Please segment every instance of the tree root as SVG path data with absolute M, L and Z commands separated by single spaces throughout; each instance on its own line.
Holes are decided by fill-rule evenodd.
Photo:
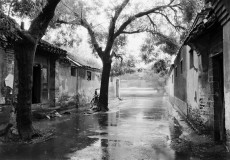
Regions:
M 100 103 L 99 103 L 96 109 L 97 112 L 105 112 L 109 111 L 108 105 L 104 105 Z

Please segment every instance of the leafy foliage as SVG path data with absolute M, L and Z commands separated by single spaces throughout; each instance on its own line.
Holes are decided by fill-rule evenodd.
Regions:
M 202 0 L 181 0 L 182 11 L 183 15 L 183 20 L 188 23 L 191 23 L 195 16 L 196 16 L 197 12 L 198 12 L 202 9 L 204 5 L 204 1 Z
M 35 2 L 31 0 L 25 0 L 17 1 L 19 0 L 14 0 L 12 4 L 11 3 L 12 7 L 12 11 L 17 14 L 17 15 L 21 17 L 23 16 L 27 16 L 29 17 L 35 14 L 34 10 L 35 8 L 36 2 Z
M 19 17 L 27 17 L 34 18 L 41 10 L 46 4 L 47 0 L 1 0 L 0 2 L 0 6 L 1 10 L 2 10 L 6 13 L 18 16 Z
M 136 61 L 134 57 L 135 56 L 130 55 L 126 58 L 125 59 L 125 60 L 121 62 L 122 61 L 117 60 L 114 62 L 112 66 L 110 75 L 113 76 L 118 76 L 123 75 L 128 73 L 129 74 L 136 72 Z
M 157 75 L 158 73 L 160 77 L 161 75 L 161 77 L 166 75 L 168 71 L 167 68 L 168 70 L 169 64 L 169 63 L 165 61 L 167 60 L 161 59 L 160 59 L 154 63 L 152 67 L 152 68 Z
M 45 40 L 46 40 L 59 47 L 77 47 L 81 43 L 82 39 L 78 34 L 76 28 L 77 27 L 62 24 L 59 28 L 53 29 L 54 28 L 49 28 L 48 34 L 45 36 Z
M 158 34 L 157 39 L 157 43 L 155 44 L 159 45 L 164 44 L 162 47 L 162 51 L 169 54 L 169 55 L 173 55 L 174 54 L 178 51 L 179 47 L 180 44 L 177 42 L 176 37 L 175 35 L 171 34 L 168 36 L 162 34 Z
M 151 71 L 153 70 L 146 70 L 145 69 L 143 78 L 148 81 L 152 82 L 152 84 L 153 88 L 154 88 L 159 91 L 162 90 L 164 91 L 165 89 L 167 77 L 166 73 L 165 75 L 158 74 L 154 72 Z
M 120 51 L 118 50 L 121 50 L 127 43 L 127 36 L 126 35 L 122 35 L 120 36 L 116 39 L 115 39 L 113 47 L 113 51 L 118 52 Z
M 159 53 L 156 50 L 156 46 L 154 40 L 151 38 L 146 38 L 144 43 L 142 44 L 141 49 L 141 58 L 146 64 L 151 62 L 157 59 L 155 58 L 158 57 Z

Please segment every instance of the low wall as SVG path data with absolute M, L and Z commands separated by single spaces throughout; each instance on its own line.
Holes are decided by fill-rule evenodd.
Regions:
M 189 123 L 192 127 L 201 133 L 207 133 L 207 134 L 211 133 L 212 129 L 210 126 L 205 124 L 204 122 L 205 122 L 201 114 L 202 114 L 199 109 L 191 109 L 191 106 L 190 106 L 185 102 L 176 97 L 170 96 L 169 95 L 169 100 L 170 102 L 175 108 Z

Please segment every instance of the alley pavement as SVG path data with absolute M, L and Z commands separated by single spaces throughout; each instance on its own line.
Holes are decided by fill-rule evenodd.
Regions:
M 221 159 L 226 160 L 229 158 L 224 146 L 222 145 L 217 146 L 212 143 L 209 137 L 198 135 L 193 131 L 177 113 L 168 102 L 166 97 L 152 89 L 138 88 L 127 88 L 121 90 L 122 101 L 114 100 L 109 103 L 110 111 L 105 113 L 98 113 L 86 115 L 81 112 L 66 116 L 58 117 L 52 120 L 41 122 L 40 127 L 55 128 L 55 137 L 41 143 L 22 145 L 8 144 L 0 145 L 0 159 L 7 160 L 60 160 L 64 159 L 79 160 L 164 160 L 193 160 L 208 159 L 212 160 Z

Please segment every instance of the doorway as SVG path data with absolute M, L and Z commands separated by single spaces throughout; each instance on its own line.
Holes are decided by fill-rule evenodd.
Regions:
M 213 84 L 214 102 L 214 139 L 217 141 L 224 141 L 225 139 L 225 117 L 224 98 L 224 83 L 223 64 L 223 55 L 222 53 L 213 57 Z
M 35 65 L 33 68 L 33 80 L 32 95 L 32 102 L 33 104 L 38 103 L 42 102 L 41 101 L 41 66 L 39 65 Z

